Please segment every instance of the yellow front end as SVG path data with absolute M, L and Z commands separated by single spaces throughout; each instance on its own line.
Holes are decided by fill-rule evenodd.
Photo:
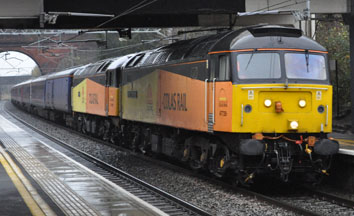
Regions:
M 243 133 L 318 133 L 322 132 L 327 133 L 331 132 L 332 128 L 332 86 L 328 85 L 300 84 L 290 84 L 287 86 L 283 84 L 240 84 L 238 85 L 233 85 L 233 104 L 232 127 L 232 132 Z

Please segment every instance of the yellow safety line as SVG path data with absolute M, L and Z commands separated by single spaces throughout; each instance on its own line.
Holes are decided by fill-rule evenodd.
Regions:
M 35 216 L 45 216 L 44 212 L 42 210 L 35 201 L 22 182 L 15 172 L 5 159 L 2 152 L 1 154 L 0 152 L 0 163 L 2 164 L 8 175 L 17 189 L 24 201 L 30 210 L 31 214 Z
M 353 146 L 354 144 L 344 143 L 343 142 L 339 144 L 342 146 Z
M 336 140 L 340 142 L 340 143 L 343 142 L 349 144 L 354 144 L 354 140 L 350 140 L 340 139 L 334 139 Z

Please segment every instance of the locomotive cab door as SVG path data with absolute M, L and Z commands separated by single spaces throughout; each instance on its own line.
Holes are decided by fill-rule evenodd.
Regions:
M 112 70 L 107 70 L 106 74 L 107 80 L 106 78 L 107 95 L 107 105 L 106 103 L 107 111 L 109 116 L 118 116 L 119 114 L 119 74 L 120 68 Z
M 210 72 L 208 81 L 206 83 L 206 92 L 207 103 L 206 110 L 207 112 L 206 117 L 208 125 L 208 132 L 217 131 L 231 131 L 232 125 L 232 90 L 231 71 L 230 54 L 220 53 L 222 54 L 215 54 L 210 56 Z

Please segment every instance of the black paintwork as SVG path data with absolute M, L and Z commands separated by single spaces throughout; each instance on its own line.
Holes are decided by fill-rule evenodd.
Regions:
M 204 80 L 214 78 L 209 76 L 209 70 L 206 69 L 206 63 L 199 65 L 187 65 L 182 63 L 197 61 L 204 59 L 211 60 L 209 65 L 215 64 L 217 54 L 207 55 L 211 52 L 224 52 L 223 55 L 228 55 L 227 51 L 245 49 L 253 49 L 256 51 L 260 48 L 298 49 L 323 51 L 327 50 L 316 42 L 302 35 L 301 30 L 293 28 L 277 26 L 255 26 L 233 31 L 226 31 L 222 33 L 178 42 L 162 47 L 152 51 L 143 52 L 136 55 L 136 57 L 130 60 L 123 71 L 123 83 L 130 82 L 151 72 L 157 69 L 165 70 L 195 79 Z M 303 80 L 302 83 L 328 83 L 328 80 L 322 81 Z M 236 68 L 234 59 L 236 54 L 232 53 L 231 58 L 231 68 Z M 249 80 L 237 80 L 237 78 L 233 78 L 233 83 L 249 83 Z M 285 82 L 285 74 L 281 79 L 270 81 L 276 83 L 281 83 Z M 264 80 L 253 80 L 250 82 L 259 83 L 264 83 Z M 198 67 L 197 77 L 194 72 L 193 67 Z M 282 71 L 285 71 L 283 64 Z M 298 81 L 291 80 L 293 83 Z M 284 51 L 276 51 L 281 53 Z
M 214 78 L 210 76 L 210 71 L 214 70 L 218 73 L 217 61 L 219 55 L 226 55 L 231 57 L 231 70 L 234 72 L 232 68 L 236 68 L 234 59 L 237 53 L 228 53 L 231 51 L 243 49 L 254 49 L 255 52 L 258 48 L 302 49 L 309 50 L 326 51 L 326 49 L 313 40 L 301 35 L 301 30 L 293 28 L 277 26 L 253 26 L 233 31 L 225 31 L 219 34 L 209 35 L 193 39 L 181 41 L 152 50 L 132 54 L 114 59 L 110 59 L 87 65 L 76 69 L 73 78 L 73 87 L 86 78 L 88 78 L 100 84 L 107 85 L 107 67 L 111 71 L 113 70 L 120 71 L 116 79 L 121 80 L 121 84 L 127 83 L 142 77 L 156 70 L 164 70 L 184 76 L 204 81 L 206 79 L 212 80 Z M 328 80 L 323 81 L 299 80 L 303 83 L 328 83 Z M 233 74 L 233 83 L 248 83 L 251 81 L 239 80 Z M 117 60 L 121 61 L 114 66 L 119 70 L 113 69 L 108 65 Z M 286 82 L 284 74 L 282 79 L 270 81 L 276 83 L 282 83 Z M 255 83 L 264 83 L 264 80 L 251 80 Z M 298 82 L 298 80 L 289 80 L 290 83 Z M 275 51 L 281 53 L 285 51 Z M 281 71 L 285 71 L 284 66 Z

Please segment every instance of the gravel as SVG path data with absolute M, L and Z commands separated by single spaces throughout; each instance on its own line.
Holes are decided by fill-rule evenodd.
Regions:
M 268 204 L 259 200 L 236 193 L 228 191 L 220 186 L 214 184 L 202 179 L 194 177 L 160 166 L 155 163 L 144 161 L 129 153 L 118 150 L 79 136 L 66 130 L 51 125 L 37 117 L 33 117 L 19 110 L 9 102 L 5 106 L 15 114 L 39 129 L 73 146 L 90 154 L 143 180 L 162 189 L 209 212 L 214 215 L 221 216 L 246 215 L 296 215 L 296 214 Z

